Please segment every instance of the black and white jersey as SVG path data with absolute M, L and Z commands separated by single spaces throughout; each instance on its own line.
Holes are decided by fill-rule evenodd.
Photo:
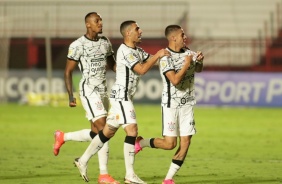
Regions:
M 171 108 L 179 108 L 185 105 L 194 105 L 196 102 L 195 98 L 194 85 L 194 79 L 196 59 L 196 53 L 192 51 L 187 49 L 183 49 L 179 52 L 175 52 L 168 48 L 167 49 L 171 54 L 170 58 L 166 56 L 162 58 L 161 59 L 159 65 L 163 86 L 162 97 L 162 106 L 168 107 Z M 178 85 L 174 86 L 165 75 L 167 71 L 175 71 L 176 73 L 181 69 L 183 65 L 185 60 L 185 56 L 192 54 L 193 54 L 193 58 L 190 66 L 186 74 Z
M 80 90 L 84 91 L 83 90 L 86 84 L 88 89 L 92 89 L 93 91 L 97 91 L 100 93 L 105 93 L 107 89 L 106 88 L 106 69 L 107 57 L 114 54 L 111 43 L 106 37 L 102 36 L 96 41 L 88 39 L 85 35 L 72 42 L 70 46 L 67 57 L 72 60 L 79 62 L 78 66 L 82 74 L 82 77 L 80 81 Z
M 125 101 L 132 100 L 133 97 L 137 89 L 137 86 L 139 81 L 140 75 L 133 71 L 134 66 L 138 63 L 141 63 L 146 62 L 150 55 L 141 48 L 139 47 L 133 48 L 129 47 L 124 44 L 121 44 L 117 51 L 116 62 L 116 80 L 114 84 L 111 89 L 110 98 L 119 101 Z

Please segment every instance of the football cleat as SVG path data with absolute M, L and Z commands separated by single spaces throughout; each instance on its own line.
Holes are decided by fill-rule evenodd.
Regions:
M 100 174 L 98 180 L 98 184 L 119 184 L 121 183 L 117 181 L 108 174 Z
M 162 184 L 175 184 L 174 180 L 172 179 L 166 179 L 168 180 L 163 180 Z
M 65 143 L 64 138 L 64 132 L 57 130 L 56 130 L 54 134 L 55 142 L 53 148 L 53 152 L 56 157 L 59 153 L 61 146 Z
M 78 169 L 80 173 L 80 175 L 83 179 L 85 182 L 89 182 L 89 179 L 87 175 L 87 165 L 84 165 L 80 163 L 79 158 L 77 158 L 74 160 L 74 164 Z
M 140 136 L 138 136 L 135 141 L 135 154 L 137 154 L 140 150 L 141 152 L 142 148 L 140 144 L 140 141 L 144 138 Z
M 135 174 L 133 174 L 133 175 L 129 177 L 125 177 L 124 182 L 126 184 L 148 184 L 142 180 Z

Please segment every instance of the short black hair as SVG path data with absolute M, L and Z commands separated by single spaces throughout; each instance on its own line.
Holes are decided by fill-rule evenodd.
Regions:
M 124 37 L 124 32 L 127 27 L 134 23 L 136 23 L 136 21 L 132 20 L 128 20 L 123 22 L 122 22 L 120 26 L 120 32 Z
M 85 18 L 85 22 L 87 22 L 87 20 L 92 14 L 96 14 L 97 15 L 99 13 L 95 12 L 88 12 L 90 13 L 86 14 Z
M 181 26 L 177 25 L 170 25 L 166 27 L 165 32 L 165 36 L 167 37 L 170 33 L 175 31 L 181 29 Z

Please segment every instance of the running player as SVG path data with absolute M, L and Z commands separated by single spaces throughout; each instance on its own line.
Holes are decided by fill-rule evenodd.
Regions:
M 173 158 L 166 176 L 162 184 L 175 184 L 173 177 L 182 165 L 188 152 L 192 136 L 196 133 L 194 116 L 193 107 L 196 103 L 194 85 L 195 72 L 201 72 L 203 68 L 203 61 L 204 57 L 201 51 L 196 53 L 188 49 L 185 44 L 187 38 L 182 28 L 177 25 L 168 25 L 165 30 L 165 35 L 169 42 L 167 49 L 171 55 L 170 57 L 163 57 L 160 61 L 159 68 L 163 84 L 162 99 L 161 103 L 162 109 L 162 126 L 163 138 L 153 138 L 143 139 L 141 136 L 137 137 L 135 145 L 135 152 L 136 154 L 145 147 L 156 148 L 160 148 L 166 150 L 171 150 L 175 148 L 177 144 L 177 136 L 180 139 L 179 144 L 180 144 Z
M 113 136 L 121 125 L 125 131 L 126 135 L 124 142 L 124 154 L 126 173 L 124 182 L 128 184 L 145 184 L 146 182 L 142 181 L 135 173 L 133 168 L 135 155 L 134 151 L 134 146 L 138 131 L 135 110 L 133 104 L 133 96 L 136 91 L 140 75 L 144 75 L 158 60 L 164 56 L 169 56 L 169 51 L 162 49 L 158 51 L 155 55 L 151 56 L 141 48 L 136 45 L 141 42 L 142 31 L 136 22 L 130 20 L 122 23 L 120 27 L 120 31 L 123 37 L 124 41 L 120 46 L 117 52 L 116 80 L 111 90 L 110 101 L 111 106 L 109 112 L 106 125 L 103 130 L 99 132 L 99 135 L 94 138 L 85 152 L 80 158 L 75 159 L 75 163 L 79 169 L 80 174 L 87 178 L 87 164 L 89 160 L 95 153 L 101 149 L 110 138 Z
M 85 16 L 86 34 L 82 36 L 70 44 L 65 71 L 65 82 L 69 97 L 69 107 L 76 107 L 76 100 L 73 95 L 72 73 L 77 66 L 77 64 L 82 74 L 82 77 L 79 84 L 80 97 L 84 110 L 85 108 L 87 119 L 90 121 L 91 129 L 86 129 L 78 131 L 65 133 L 58 130 L 55 133 L 55 142 L 53 150 L 55 156 L 58 156 L 61 146 L 67 141 L 90 141 L 97 135 L 98 131 L 102 130 L 105 125 L 107 112 L 109 103 L 107 94 L 106 79 L 106 69 L 108 68 L 114 70 L 115 66 L 114 51 L 113 53 L 111 42 L 104 36 L 99 36 L 102 32 L 103 24 L 101 15 L 95 12 L 90 12 Z M 107 167 L 109 147 L 107 142 L 105 145 L 98 153 L 100 173 L 98 180 L 98 184 L 119 184 L 119 182 L 113 179 L 108 173 Z M 89 178 L 82 178 L 88 182 Z

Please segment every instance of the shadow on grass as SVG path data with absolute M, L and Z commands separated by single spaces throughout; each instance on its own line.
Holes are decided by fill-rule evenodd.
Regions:
M 262 178 L 256 177 L 258 178 L 247 177 L 241 178 L 223 179 L 202 179 L 198 180 L 194 179 L 191 177 L 191 180 L 186 181 L 182 181 L 188 176 L 177 176 L 176 175 L 175 180 L 179 180 L 177 182 L 177 184 L 187 184 L 191 183 L 196 184 L 255 184 L 264 183 L 268 184 L 275 183 L 282 183 L 282 178 Z M 164 176 L 154 176 L 152 177 L 142 177 L 142 179 L 150 184 L 160 184 L 164 178 Z
M 37 178 L 45 178 L 56 177 L 67 176 L 70 174 L 66 173 L 65 174 L 59 173 L 61 174 L 45 174 L 47 175 L 41 174 L 37 174 L 31 175 L 33 174 L 28 175 L 24 175 L 10 176 L 0 176 L 0 180 L 15 180 L 22 179 Z
M 269 178 L 251 177 L 241 177 L 243 178 L 239 178 L 221 179 L 208 179 L 198 180 L 198 181 L 194 179 L 191 181 L 187 181 L 185 182 L 181 181 L 176 183 L 179 184 L 184 184 L 191 183 L 196 184 L 194 183 L 203 184 L 210 184 L 214 183 L 223 184 L 250 184 L 267 183 L 267 184 L 274 183 L 282 183 L 282 178 Z M 178 176 L 176 177 L 182 178 L 186 177 L 184 176 Z

